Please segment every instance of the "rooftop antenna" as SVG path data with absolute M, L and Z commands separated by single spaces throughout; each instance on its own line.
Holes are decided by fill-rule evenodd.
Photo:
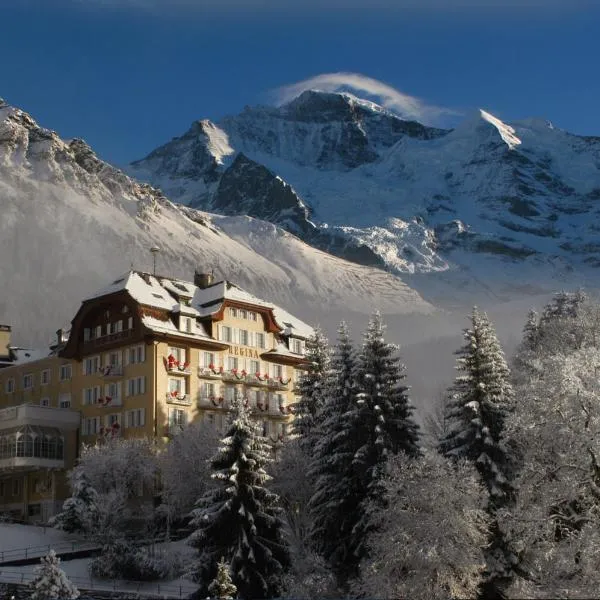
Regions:
M 156 276 L 156 258 L 157 254 L 161 251 L 159 247 L 155 246 L 152 246 L 150 250 L 153 256 L 153 275 Z

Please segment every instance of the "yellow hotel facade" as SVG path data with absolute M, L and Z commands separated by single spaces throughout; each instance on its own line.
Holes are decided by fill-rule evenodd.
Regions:
M 148 437 L 167 440 L 189 422 L 201 420 L 222 429 L 234 398 L 240 398 L 250 406 L 254 417 L 260 421 L 264 434 L 275 446 L 285 440 L 293 413 L 298 380 L 306 366 L 304 352 L 306 339 L 313 333 L 310 327 L 281 308 L 252 295 L 228 281 L 213 282 L 211 273 L 195 273 L 193 283 L 132 270 L 83 302 L 72 321 L 70 332 L 58 331 L 55 344 L 47 351 L 24 350 L 10 346 L 10 326 L 0 326 L 0 512 L 28 521 L 45 521 L 59 510 L 68 494 L 65 472 L 74 466 L 81 444 L 93 444 L 107 437 Z

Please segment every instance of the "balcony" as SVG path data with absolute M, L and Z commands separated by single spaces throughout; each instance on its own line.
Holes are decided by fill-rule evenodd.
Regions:
M 98 374 L 105 378 L 118 377 L 123 375 L 123 365 L 107 365 L 102 367 L 98 370 Z
M 199 395 L 197 404 L 198 408 L 226 409 L 230 409 L 230 403 L 222 396 L 208 395 Z
M 186 406 L 191 406 L 192 402 L 191 397 L 187 394 L 176 391 L 166 392 L 166 402 L 169 404 L 181 405 Z
M 169 355 L 164 361 L 165 367 L 168 373 L 172 374 L 187 375 L 191 374 L 190 363 L 184 361 L 180 361 L 171 355 Z
M 203 367 L 198 367 L 198 377 L 207 378 L 213 378 L 222 379 L 222 372 L 219 368 Z
M 115 396 L 105 396 L 97 399 L 96 404 L 102 407 L 108 407 L 106 408 L 115 407 L 122 407 L 122 398 Z
M 47 407 L 31 404 L 22 404 L 22 405 L 10 407 L 0 410 L 0 432 L 5 429 L 27 425 L 56 427 L 62 430 L 76 430 L 80 424 L 80 416 L 79 412 L 68 409 L 62 409 Z
M 84 340 L 83 347 L 84 353 L 87 353 L 99 347 L 126 340 L 133 335 L 133 330 L 124 330 L 124 331 L 113 333 L 88 340 Z

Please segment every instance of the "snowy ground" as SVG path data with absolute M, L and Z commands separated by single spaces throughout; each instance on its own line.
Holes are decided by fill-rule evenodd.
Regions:
M 82 538 L 76 535 L 70 534 L 48 527 L 8 523 L 0 523 L 0 551 L 9 554 L 16 550 L 22 550 L 28 548 L 62 544 L 66 542 L 81 542 Z
M 88 568 L 91 558 L 85 558 L 61 562 L 61 567 L 76 586 L 83 589 L 140 592 L 149 596 L 184 597 L 197 590 L 197 585 L 188 580 L 182 578 L 166 581 L 141 583 L 120 581 L 107 581 L 90 577 Z M 0 523 L 0 553 L 4 552 L 8 554 L 17 549 L 22 550 L 27 548 L 40 550 L 35 555 L 43 555 L 42 546 L 56 547 L 71 542 L 82 542 L 79 536 L 68 534 L 54 529 L 28 525 Z M 37 565 L 15 566 L 4 567 L 0 565 L 0 582 L 11 583 L 28 583 L 33 577 L 33 572 Z M 171 542 L 168 546 L 170 552 L 177 552 L 185 556 L 193 554 L 193 549 L 186 545 L 185 540 Z

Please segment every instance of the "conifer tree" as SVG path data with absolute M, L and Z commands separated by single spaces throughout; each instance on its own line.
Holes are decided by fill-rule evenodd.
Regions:
M 359 478 L 364 509 L 353 531 L 355 551 L 359 558 L 364 557 L 366 552 L 364 541 L 371 527 L 372 520 L 366 506 L 385 505 L 385 494 L 382 486 L 387 459 L 401 452 L 412 458 L 419 456 L 419 428 L 412 416 L 413 410 L 408 397 L 408 388 L 402 383 L 405 378 L 404 367 L 397 354 L 397 347 L 385 341 L 384 336 L 385 328 L 380 313 L 376 312 L 369 321 L 361 351 L 358 357 L 355 377 L 357 388 L 355 414 L 351 417 L 356 426 L 355 439 L 358 444 L 353 460 L 353 467 Z
M 210 597 L 216 600 L 234 600 L 237 590 L 231 579 L 229 567 L 223 558 L 221 559 L 217 566 L 218 569 L 216 578 L 211 583 L 208 588 L 208 590 Z
M 213 478 L 218 486 L 208 492 L 198 501 L 198 506 L 193 512 L 192 525 L 197 528 L 190 538 L 190 544 L 199 550 L 199 557 L 194 569 L 194 575 L 201 585 L 200 592 L 206 596 L 208 586 L 218 573 L 218 562 L 222 557 L 230 566 L 232 580 L 242 598 L 272 598 L 280 594 L 282 577 L 289 564 L 289 554 L 283 534 L 277 495 L 269 491 L 265 484 L 270 478 L 265 471 L 265 466 L 271 461 L 268 441 L 261 434 L 259 424 L 251 418 L 249 409 L 238 400 L 234 405 L 231 421 L 225 436 L 221 441 L 220 448 L 212 462 Z
M 69 580 L 64 572 L 60 567 L 60 560 L 56 555 L 55 550 L 50 550 L 48 554 L 41 558 L 41 565 L 35 568 L 35 579 L 30 583 L 31 591 L 30 600 L 70 600 L 78 598 L 80 594 L 76 587 Z
M 322 408 L 324 403 L 326 374 L 329 367 L 330 353 L 327 339 L 321 329 L 317 327 L 306 343 L 306 350 L 305 357 L 309 364 L 307 372 L 301 378 L 299 384 L 299 391 L 300 399 L 295 406 L 295 417 L 293 425 L 293 431 L 299 438 L 301 447 L 308 452 L 312 451 L 314 439 L 314 432 L 317 420 L 317 414 Z
M 440 443 L 440 450 L 447 458 L 466 459 L 475 465 L 488 492 L 488 512 L 492 518 L 490 544 L 487 553 L 487 566 L 486 581 L 482 594 L 489 598 L 501 597 L 501 590 L 510 580 L 513 557 L 494 518 L 495 512 L 513 502 L 515 495 L 512 480 L 514 476 L 511 456 L 503 439 L 505 421 L 513 409 L 513 391 L 510 382 L 510 373 L 494 329 L 486 315 L 474 308 L 471 317 L 471 327 L 464 330 L 465 345 L 457 352 L 457 370 L 461 372 L 450 389 L 447 413 L 449 431 Z
M 72 492 L 72 496 L 64 501 L 62 512 L 56 515 L 50 520 L 50 524 L 54 527 L 65 531 L 69 533 L 76 533 L 90 534 L 94 529 L 98 522 L 99 516 L 99 496 L 97 492 L 90 482 L 83 468 L 79 466 L 74 469 L 70 476 Z
M 336 576 L 339 585 L 343 585 L 347 579 L 356 575 L 359 561 L 354 553 L 352 531 L 359 518 L 361 501 L 359 482 L 352 464 L 354 454 L 357 448 L 353 434 L 356 423 L 352 420 L 356 414 L 354 405 L 356 357 L 346 324 L 342 322 L 339 327 L 337 343 L 332 353 L 324 406 L 318 426 L 318 434 L 308 475 L 314 478 L 316 492 L 309 502 L 309 511 L 313 521 L 310 537 L 315 548 L 330 565 Z

